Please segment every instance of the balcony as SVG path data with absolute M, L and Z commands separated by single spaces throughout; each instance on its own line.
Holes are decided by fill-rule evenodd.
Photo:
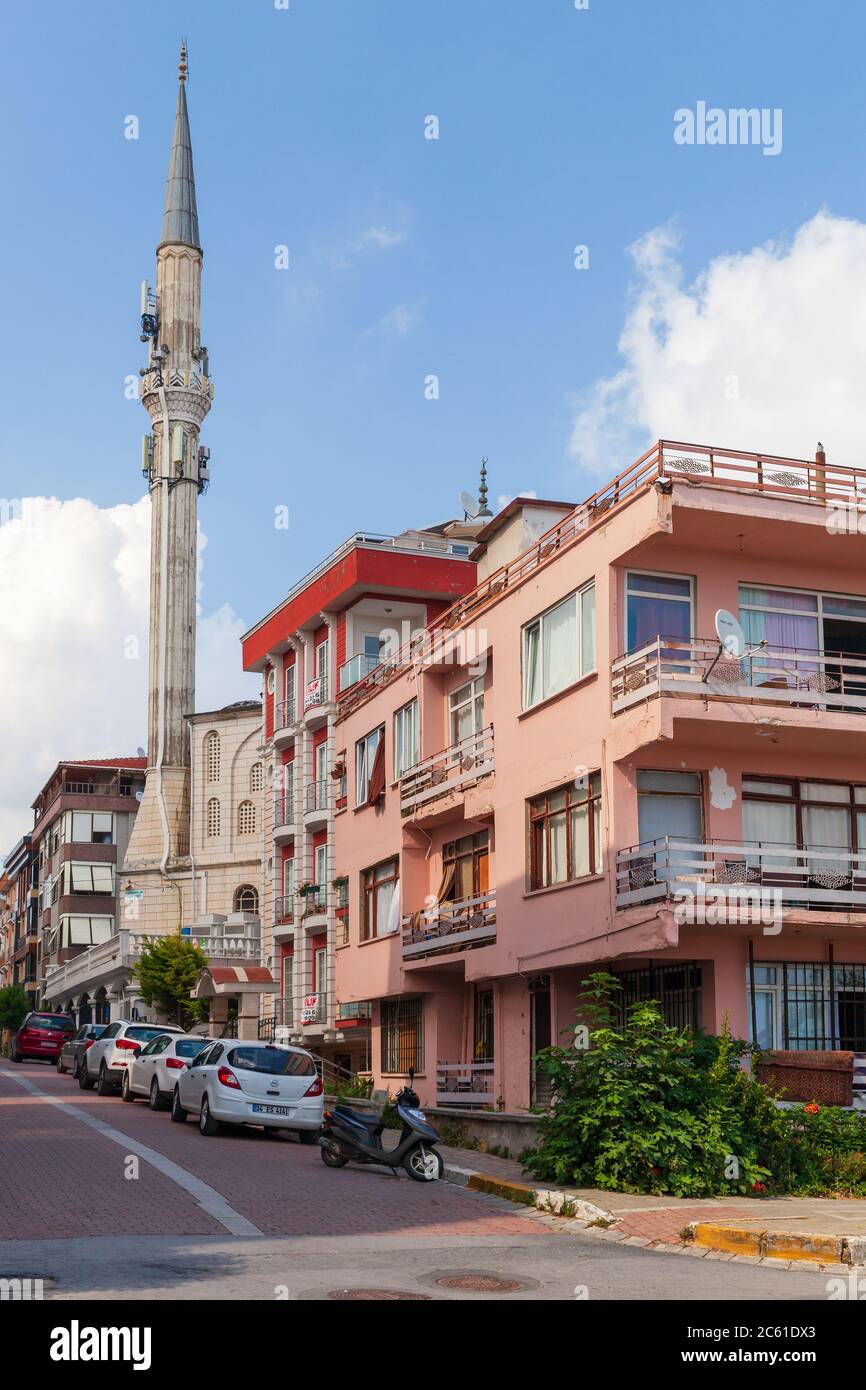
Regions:
M 327 674 L 322 674 L 307 683 L 304 693 L 304 710 L 305 714 L 312 709 L 327 703 L 329 686 Z
M 280 896 L 275 898 L 274 903 L 274 924 L 292 924 L 295 910 L 295 898 L 291 896 Z
M 402 954 L 404 962 L 459 952 L 469 949 L 493 944 L 496 939 L 496 910 L 495 891 L 468 899 L 440 903 L 433 909 L 423 910 L 404 916 Z
M 137 964 L 145 946 L 166 933 L 122 930 L 107 940 L 88 948 L 64 964 L 46 968 L 44 992 L 47 1000 L 60 1000 L 71 994 L 105 981 L 106 977 L 124 973 Z M 261 957 L 260 937 L 244 932 L 225 931 L 200 934 L 193 929 L 187 935 L 202 949 L 211 964 L 227 962 L 260 963 Z
M 296 912 L 303 918 L 327 914 L 327 891 L 324 885 L 318 885 L 314 891 L 303 893 L 296 891 L 296 898 L 298 906 Z
M 692 841 L 675 837 L 662 837 L 617 852 L 616 908 L 625 909 L 674 899 L 688 907 L 690 899 L 704 899 L 707 908 L 727 900 L 759 913 L 771 906 L 828 911 L 866 912 L 866 849 L 858 852 L 827 847 L 799 848 L 766 842 Z
M 327 778 L 309 783 L 305 793 L 305 824 L 308 828 L 314 825 L 323 823 L 326 819 L 332 803 L 332 797 L 331 784 Z
M 757 703 L 852 713 L 866 713 L 866 661 L 862 656 L 769 646 L 738 659 L 719 653 L 718 638 L 682 640 L 658 637 L 643 647 L 617 659 L 611 665 L 612 710 L 614 714 L 661 695 Z
M 292 837 L 295 830 L 295 816 L 296 812 L 294 791 L 293 787 L 275 794 L 273 806 L 273 834 L 275 840 L 284 840 Z
M 477 733 L 472 734 L 441 752 L 412 766 L 400 779 L 400 803 L 402 816 L 415 815 L 430 802 L 493 773 L 494 761 L 493 725 L 489 726 Z
M 273 734 L 275 742 L 283 742 L 293 729 L 297 721 L 296 706 L 294 692 L 288 698 L 275 704 L 274 709 Z
M 495 1100 L 494 1089 L 494 1061 L 454 1062 L 438 1061 L 436 1069 L 436 1104 L 466 1107 L 492 1106 Z
M 360 1024 L 369 1022 L 372 1016 L 372 1001 L 354 1001 L 352 1002 L 338 1002 L 336 1006 L 336 1026 L 339 1027 L 341 1023 Z
M 370 656 L 359 652 L 344 662 L 339 671 L 338 689 L 341 693 L 367 676 L 379 665 L 379 657 Z
M 349 945 L 349 911 L 348 904 L 343 905 L 341 904 L 336 907 L 335 914 L 336 918 L 335 935 L 335 946 L 338 947 Z

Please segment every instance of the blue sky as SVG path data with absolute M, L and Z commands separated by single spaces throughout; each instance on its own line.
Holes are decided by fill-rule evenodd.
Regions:
M 203 601 L 210 610 L 227 602 L 249 625 L 327 550 L 355 529 L 395 530 L 453 515 L 459 490 L 475 485 L 480 456 L 488 455 L 492 498 L 524 489 L 580 500 L 595 484 L 570 448 L 577 399 L 619 368 L 617 345 L 636 272 L 625 248 L 657 227 L 672 224 L 682 237 L 678 260 L 687 283 L 715 258 L 793 235 L 823 207 L 839 217 L 864 219 L 864 11 L 853 4 L 823 10 L 802 0 L 697 4 L 692 0 L 591 0 L 588 12 L 565 0 L 295 0 L 285 12 L 268 0 L 152 0 L 149 5 L 47 0 L 6 8 L 0 69 L 3 331 L 0 354 L 5 406 L 0 444 L 0 493 L 88 497 L 103 508 L 139 498 L 138 447 L 147 417 L 122 391 L 143 360 L 137 332 L 138 281 L 152 276 L 175 100 L 178 41 L 185 32 L 190 48 L 189 101 L 205 262 L 202 322 L 217 394 L 203 437 L 212 449 L 212 487 L 199 513 L 208 538 Z M 673 112 L 697 103 L 783 108 L 785 144 L 775 159 L 754 148 L 687 148 L 673 141 Z M 571 259 L 577 242 L 590 247 L 590 271 L 576 272 Z M 291 507 L 290 531 L 273 529 L 274 507 Z M 274 270 L 275 245 L 289 245 L 291 269 Z M 424 399 L 424 377 L 440 376 L 440 400 Z M 140 139 L 124 140 L 124 117 L 139 116 Z M 440 118 L 440 140 L 423 139 L 428 114 Z M 606 474 L 627 464 L 616 443 Z M 751 447 L 737 435 L 712 442 Z

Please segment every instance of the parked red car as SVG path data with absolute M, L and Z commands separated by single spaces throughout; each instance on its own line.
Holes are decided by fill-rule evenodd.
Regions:
M 71 1015 L 56 1013 L 33 1012 L 27 1014 L 23 1022 L 12 1038 L 10 1048 L 10 1059 L 18 1064 L 26 1058 L 41 1058 L 55 1063 L 62 1047 L 75 1030 L 75 1022 Z

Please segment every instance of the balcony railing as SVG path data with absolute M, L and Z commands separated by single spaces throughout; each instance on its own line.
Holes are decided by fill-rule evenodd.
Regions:
M 327 702 L 329 685 L 327 673 L 316 677 L 307 683 L 304 694 L 304 710 L 306 711 Z
M 52 968 L 45 978 L 46 996 L 55 1000 L 114 970 L 127 969 L 138 962 L 145 946 L 165 934 L 153 931 L 133 931 L 124 928 L 107 940 L 88 948 L 67 962 Z M 232 932 L 216 935 L 199 935 L 193 932 L 190 938 L 203 950 L 211 963 L 222 961 L 240 961 L 255 965 L 261 961 L 261 943 L 259 938 Z
M 403 933 L 402 956 L 404 960 L 417 959 L 489 945 L 496 941 L 496 909 L 495 892 L 489 892 L 484 895 L 452 902 L 443 902 L 431 909 L 421 910 L 403 917 Z
M 494 1062 L 489 1061 L 457 1062 L 438 1061 L 436 1071 L 436 1104 L 441 1105 L 456 1105 L 470 1107 L 486 1106 L 494 1104 Z
M 702 638 L 689 640 L 657 637 L 639 649 L 613 661 L 611 669 L 612 709 L 616 713 L 662 694 L 710 699 L 738 700 L 849 712 L 866 713 L 866 660 L 860 655 L 767 645 L 738 659 L 719 652 L 719 640 Z
M 400 779 L 400 802 L 402 815 L 412 814 L 426 803 L 494 772 L 494 756 L 493 725 L 489 726 L 477 733 L 472 734 L 441 752 L 412 766 Z
M 372 1001 L 353 1001 L 351 1002 L 338 1002 L 336 1006 L 336 1016 L 337 1022 L 349 1020 L 369 1020 L 372 1015 Z
M 318 781 L 311 782 L 306 789 L 305 798 L 306 812 L 326 811 L 331 804 L 331 784 L 326 778 Z
M 296 910 L 296 905 L 299 900 L 290 895 L 276 897 L 274 901 L 274 924 L 288 923 L 292 922 Z
M 336 907 L 335 946 L 344 946 L 349 944 L 349 913 L 348 904 L 344 905 L 339 905 Z
M 303 895 L 296 893 L 296 913 L 301 916 L 306 917 L 311 915 L 322 914 L 327 911 L 327 889 L 321 884 L 315 892 L 309 892 Z
M 274 797 L 274 812 L 273 823 L 275 828 L 283 826 L 290 826 L 294 824 L 295 816 L 295 802 L 293 789 L 288 789 L 282 792 L 277 792 Z
M 65 795 L 110 796 L 132 797 L 136 788 L 144 783 L 135 784 L 114 780 L 100 781 L 95 779 L 86 781 L 65 781 L 60 784 L 58 791 Z
M 677 837 L 662 837 L 617 852 L 616 907 L 621 909 L 675 898 L 687 908 L 691 899 L 704 899 L 707 914 L 712 904 L 726 900 L 762 911 L 774 905 L 829 910 L 866 912 L 866 852 L 824 847 L 797 848 L 765 841 L 736 842 L 713 840 L 704 842 Z
M 344 662 L 339 671 L 339 688 L 341 692 L 370 674 L 379 664 L 380 659 L 363 653 L 358 653 Z
M 340 702 L 341 719 L 409 667 L 415 667 L 445 642 L 457 628 L 476 623 L 481 614 L 562 553 L 581 541 L 595 526 L 606 523 L 614 513 L 659 480 L 681 480 L 750 493 L 768 495 L 827 507 L 830 503 L 863 505 L 866 488 L 866 467 L 860 469 L 814 460 L 802 460 L 661 440 L 535 541 L 528 549 L 486 577 L 476 588 L 462 597 L 429 627 L 415 632 L 406 644 L 345 693 Z
M 288 698 L 277 703 L 274 709 L 274 730 L 278 731 L 289 727 L 296 722 L 296 707 L 294 693 Z

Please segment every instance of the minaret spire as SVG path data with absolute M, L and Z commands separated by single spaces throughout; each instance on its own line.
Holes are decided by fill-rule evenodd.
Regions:
M 199 232 L 191 140 L 185 90 L 188 69 L 186 44 L 184 40 L 181 50 L 179 69 L 179 84 L 174 131 L 168 169 L 160 244 L 181 244 L 200 249 Z

